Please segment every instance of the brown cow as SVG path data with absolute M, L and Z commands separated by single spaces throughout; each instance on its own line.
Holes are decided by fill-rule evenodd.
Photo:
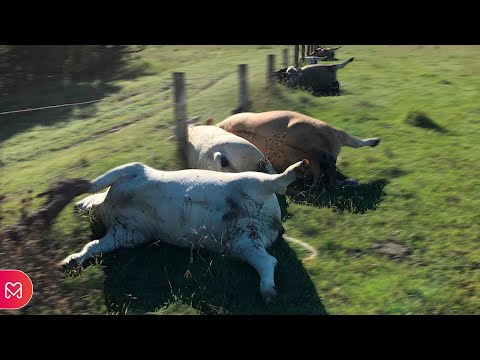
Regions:
M 268 111 L 270 112 L 254 113 L 250 112 L 235 114 L 216 125 L 249 141 L 257 147 L 271 163 L 276 171 L 281 173 L 290 165 L 305 158 L 310 161 L 310 168 L 307 175 L 314 175 L 314 184 L 318 184 L 322 178 L 328 181 L 330 185 L 336 186 L 336 161 L 343 145 L 356 148 L 367 146 L 375 147 L 380 142 L 380 138 L 371 138 L 362 140 L 354 137 L 343 131 L 335 128 L 322 121 L 299 113 L 288 111 Z

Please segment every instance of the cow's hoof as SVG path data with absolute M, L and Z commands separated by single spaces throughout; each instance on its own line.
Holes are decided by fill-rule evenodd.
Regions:
M 310 163 L 307 159 L 303 159 L 300 165 L 299 170 L 302 174 L 306 174 L 304 173 L 309 169 L 310 165 Z
M 276 290 L 275 286 L 265 287 L 267 286 L 262 286 L 261 289 L 262 296 L 264 301 L 266 304 L 270 304 L 273 303 L 276 298 Z
M 73 258 L 72 257 L 69 261 L 68 258 L 58 264 L 58 267 L 59 271 L 60 271 L 66 275 L 73 276 L 78 276 L 81 274 L 82 268 L 81 264 L 79 264 L 77 260 Z
M 298 164 L 295 168 L 295 172 L 296 176 L 300 178 L 304 176 L 305 176 L 306 173 L 310 166 L 310 162 L 306 159 L 303 159 L 302 161 L 298 163 Z
M 357 180 L 353 179 L 348 179 L 341 181 L 337 181 L 337 187 L 343 188 L 344 187 L 359 187 L 361 186 L 359 182 Z
M 371 144 L 370 146 L 372 147 L 376 147 L 380 142 L 380 139 L 378 138 L 376 139 L 374 139 Z

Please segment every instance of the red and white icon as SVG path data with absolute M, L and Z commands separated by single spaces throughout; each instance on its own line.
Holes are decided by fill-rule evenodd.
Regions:
M 19 282 L 11 283 L 13 282 L 7 282 L 5 285 L 5 298 L 8 299 L 12 296 L 16 296 L 19 299 L 23 298 L 22 297 L 22 284 Z
M 24 272 L 17 270 L 6 270 L 0 269 L 0 309 L 19 309 L 28 304 L 33 294 L 33 285 L 31 279 Z

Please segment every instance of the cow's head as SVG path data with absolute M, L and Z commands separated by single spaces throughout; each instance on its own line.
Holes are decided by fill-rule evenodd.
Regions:
M 289 66 L 286 70 L 285 72 L 289 81 L 295 80 L 300 74 L 300 73 L 299 69 L 294 66 Z

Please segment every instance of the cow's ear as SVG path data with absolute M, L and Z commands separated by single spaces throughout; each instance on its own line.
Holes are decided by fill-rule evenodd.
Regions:
M 230 165 L 230 164 L 227 158 L 220 152 L 215 152 L 213 156 L 214 156 L 214 161 L 217 166 L 217 168 L 222 169 Z

